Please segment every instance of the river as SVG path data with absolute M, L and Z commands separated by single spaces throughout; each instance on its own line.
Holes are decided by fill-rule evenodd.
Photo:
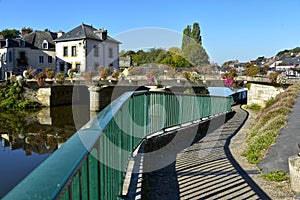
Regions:
M 88 108 L 84 106 L 79 108 L 75 108 L 71 106 L 57 106 L 59 107 L 47 108 L 42 108 L 41 110 L 34 112 L 25 112 L 21 111 L 17 112 L 1 112 L 0 115 L 0 192 L 0 199 L 7 193 L 34 169 L 46 159 L 69 138 L 83 125 L 90 120 L 90 114 Z

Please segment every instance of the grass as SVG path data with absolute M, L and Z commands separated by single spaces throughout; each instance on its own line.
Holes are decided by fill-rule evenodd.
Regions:
M 287 173 L 285 172 L 280 171 L 276 171 L 274 172 L 273 172 L 263 175 L 264 178 L 269 181 L 280 182 L 284 181 L 288 181 L 289 179 L 289 177 Z
M 260 162 L 267 152 L 270 146 L 275 143 L 280 130 L 286 126 L 287 117 L 290 113 L 298 95 L 299 87 L 297 86 L 290 86 L 286 91 L 280 94 L 275 98 L 270 99 L 267 103 L 266 107 L 262 109 L 259 109 L 258 105 L 253 104 L 244 108 L 250 109 L 258 112 L 257 116 L 251 130 L 247 135 L 247 147 L 242 155 L 246 157 L 249 163 L 256 164 Z M 269 178 L 273 176 L 284 176 L 278 172 L 274 172 L 274 174 L 269 174 L 268 177 Z
M 256 112 L 260 111 L 262 107 L 260 105 L 256 104 L 249 104 L 251 105 L 247 105 L 246 104 L 245 109 L 248 109 Z

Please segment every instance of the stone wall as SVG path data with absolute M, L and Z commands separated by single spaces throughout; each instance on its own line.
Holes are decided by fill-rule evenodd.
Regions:
M 277 87 L 272 86 L 268 85 L 257 84 L 251 83 L 250 88 L 248 91 L 247 104 L 257 104 L 263 106 L 265 106 L 265 103 L 273 97 L 274 98 L 279 94 L 284 91 L 283 88 Z
M 89 94 L 88 87 L 86 86 L 71 86 L 65 85 L 67 86 L 61 85 L 63 86 L 54 86 L 47 88 L 39 88 L 37 92 L 36 96 L 39 102 L 44 106 L 51 106 L 70 105 L 74 105 L 72 104 L 81 105 L 89 105 Z

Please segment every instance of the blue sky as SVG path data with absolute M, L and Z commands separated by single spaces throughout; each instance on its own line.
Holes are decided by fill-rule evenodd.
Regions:
M 134 0 L 111 0 L 107 1 L 99 0 L 73 1 L 67 0 L 28 0 L 0 0 L 0 30 L 7 29 L 20 29 L 25 26 L 40 30 L 47 28 L 53 31 L 63 30 L 68 31 L 82 23 L 91 24 L 96 28 L 104 28 L 108 30 L 109 34 L 122 42 L 121 48 L 169 47 L 175 45 L 179 46 L 183 29 L 189 24 L 196 22 L 200 23 L 203 45 L 210 56 L 211 60 L 220 64 L 228 60 L 237 59 L 241 61 L 247 61 L 262 56 L 271 57 L 279 51 L 300 46 L 300 0 L 288 0 L 284 1 L 274 0 L 253 0 L 249 1 L 235 0 L 155 0 L 148 1 Z M 149 42 L 144 45 L 140 40 Z M 149 34 L 153 29 L 157 33 Z M 165 36 L 160 36 L 160 32 Z

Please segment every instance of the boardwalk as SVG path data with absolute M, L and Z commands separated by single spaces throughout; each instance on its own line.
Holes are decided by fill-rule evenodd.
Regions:
M 230 140 L 243 124 L 248 115 L 245 111 L 237 107 L 234 107 L 234 115 L 223 125 L 217 129 L 209 133 L 203 138 L 189 147 L 179 152 L 174 163 L 165 168 L 152 173 L 150 176 L 148 198 L 151 199 L 270 199 L 252 180 L 247 174 L 258 172 L 252 171 L 245 172 L 234 159 L 229 150 L 229 144 Z

